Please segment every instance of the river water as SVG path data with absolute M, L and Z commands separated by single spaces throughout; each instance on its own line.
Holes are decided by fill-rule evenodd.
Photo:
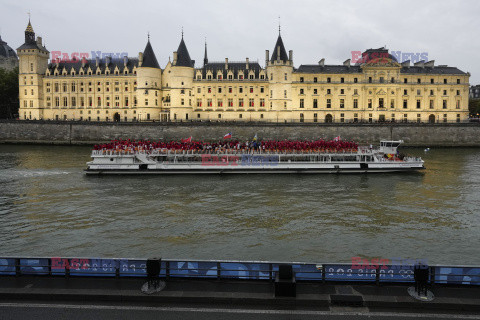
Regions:
M 455 264 L 480 264 L 480 149 L 433 149 L 426 153 L 420 149 L 406 149 L 409 154 L 422 156 L 426 161 L 426 170 L 421 174 L 321 175 L 159 176 L 135 176 L 87 177 L 82 173 L 90 154 L 90 147 L 11 145 L 0 145 L 0 256 L 71 256 L 94 257 L 134 257 L 143 258 L 157 256 L 169 258 L 258 260 L 324 262 L 349 262 L 353 256 L 391 258 L 424 258 L 430 263 Z

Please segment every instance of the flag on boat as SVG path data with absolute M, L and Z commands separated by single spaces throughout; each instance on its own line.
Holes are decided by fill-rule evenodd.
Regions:
M 228 139 L 232 138 L 232 133 L 228 133 L 224 135 L 223 139 Z
M 192 141 L 192 136 L 188 137 L 190 138 L 182 139 L 181 142 L 186 143 L 188 143 Z
M 256 133 L 253 139 L 253 141 L 257 141 L 258 139 L 257 133 Z
M 341 138 L 342 137 L 338 136 L 334 138 L 334 141 L 341 141 Z

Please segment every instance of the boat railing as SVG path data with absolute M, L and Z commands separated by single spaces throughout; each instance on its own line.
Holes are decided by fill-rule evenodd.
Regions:
M 237 155 L 296 155 L 359 155 L 358 151 L 353 149 L 337 151 L 333 150 L 307 150 L 303 151 L 287 150 L 282 151 L 264 150 L 237 150 L 233 149 L 219 150 L 206 150 L 202 151 L 190 150 L 170 150 L 166 149 L 138 150 L 121 149 L 109 150 L 102 149 L 102 150 L 92 150 L 92 156 L 108 156 L 129 155 L 144 154 L 150 156 L 185 156 L 220 155 L 222 156 Z M 374 152 L 370 151 L 363 154 L 373 154 Z

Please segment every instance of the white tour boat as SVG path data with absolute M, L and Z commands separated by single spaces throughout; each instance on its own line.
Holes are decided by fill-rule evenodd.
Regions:
M 170 150 L 166 149 L 140 150 L 92 150 L 92 156 L 93 160 L 87 163 L 86 174 L 92 175 L 115 174 L 197 174 L 258 173 L 365 173 L 376 172 L 380 173 L 393 172 L 410 172 L 425 169 L 423 160 L 419 157 L 408 157 L 398 156 L 397 148 L 403 141 L 385 141 L 380 142 L 380 147 L 360 146 L 356 151 L 336 152 L 306 152 L 299 151 L 282 153 L 278 152 L 252 151 L 231 150 L 217 153 L 207 152 Z

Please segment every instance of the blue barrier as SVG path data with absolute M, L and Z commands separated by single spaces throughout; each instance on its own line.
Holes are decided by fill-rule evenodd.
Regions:
M 106 277 L 146 277 L 146 260 L 140 259 L 64 258 L 0 258 L 0 276 L 25 275 L 36 275 Z M 205 261 L 184 261 L 168 260 L 162 260 L 160 277 L 230 279 L 273 280 L 280 264 L 276 262 Z M 294 272 L 298 281 L 321 281 L 382 282 L 389 282 L 410 283 L 414 282 L 413 266 L 383 265 L 369 268 L 365 267 L 361 268 L 348 264 L 327 264 L 291 263 Z M 480 267 L 464 266 L 429 266 L 432 276 L 429 282 L 443 284 L 480 285 Z

